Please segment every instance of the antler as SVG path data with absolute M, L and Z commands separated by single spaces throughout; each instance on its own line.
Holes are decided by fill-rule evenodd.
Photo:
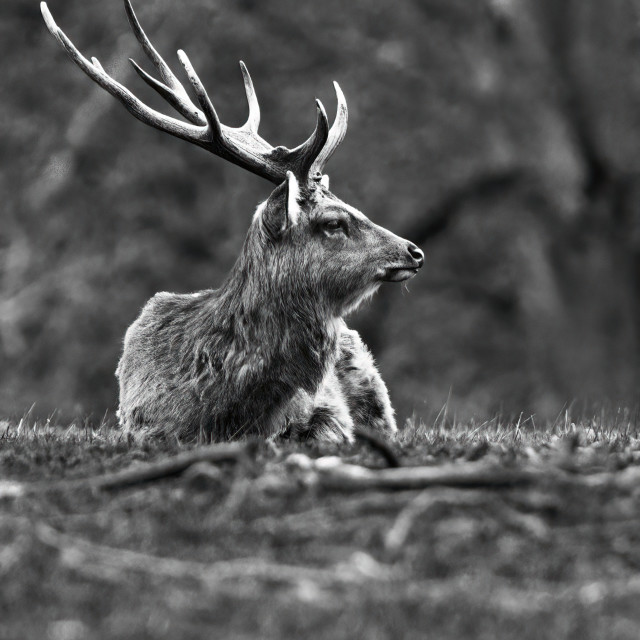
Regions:
M 306 142 L 293 149 L 281 146 L 273 147 L 257 133 L 260 120 L 260 109 L 250 75 L 244 63 L 240 63 L 250 113 L 245 124 L 238 128 L 229 127 L 221 123 L 202 83 L 184 51 L 178 50 L 178 57 L 186 72 L 197 99 L 199 108 L 192 102 L 183 86 L 153 46 L 141 27 L 129 0 L 124 0 L 125 9 L 134 34 L 160 75 L 162 82 L 152 77 L 132 60 L 133 67 L 143 80 L 154 89 L 189 122 L 183 121 L 163 114 L 146 105 L 124 86 L 107 74 L 96 58 L 86 59 L 55 22 L 45 2 L 41 2 L 41 11 L 48 29 L 64 48 L 69 56 L 91 79 L 121 102 L 127 110 L 143 123 L 192 143 L 277 184 L 285 181 L 287 172 L 291 170 L 299 180 L 306 180 L 317 172 L 322 172 L 326 163 L 344 137 L 347 126 L 347 102 L 338 84 L 334 82 L 338 103 L 336 118 L 330 130 L 326 113 L 321 102 L 317 99 L 317 120 L 315 130 Z

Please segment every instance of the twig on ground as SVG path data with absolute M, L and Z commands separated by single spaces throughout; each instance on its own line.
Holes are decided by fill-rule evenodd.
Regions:
M 236 462 L 245 457 L 248 450 L 248 443 L 238 442 L 236 443 L 221 443 L 202 446 L 158 461 L 142 464 L 137 464 L 123 470 L 86 479 L 68 481 L 69 484 L 88 486 L 93 489 L 102 490 L 110 490 L 124 488 L 134 485 L 178 475 L 193 465 L 200 462 L 218 463 L 223 462 Z
M 355 435 L 357 439 L 368 444 L 371 448 L 379 453 L 385 460 L 388 466 L 392 468 L 396 468 L 401 466 L 400 460 L 392 447 L 391 443 L 387 440 L 379 435 L 368 429 L 362 428 L 357 428 L 355 431 Z
M 329 490 L 360 491 L 373 489 L 384 490 L 400 490 L 421 489 L 438 486 L 465 489 L 494 488 L 505 488 L 540 485 L 551 482 L 593 489 L 611 486 L 630 491 L 640 485 L 640 466 L 631 466 L 621 471 L 586 474 L 569 473 L 560 467 L 550 464 L 517 468 L 500 466 L 483 462 L 453 463 L 436 466 L 420 466 L 382 469 L 372 469 L 357 465 L 343 463 L 339 457 L 327 457 L 314 460 L 305 468 L 300 467 L 306 475 L 307 482 Z
M 549 476 L 549 471 L 543 474 L 528 470 L 519 470 L 474 463 L 446 464 L 448 465 L 391 468 L 375 470 L 356 465 L 343 463 L 336 459 L 327 460 L 326 464 L 321 458 L 315 462 L 312 472 L 314 481 L 320 486 L 327 489 L 354 491 L 373 489 L 387 489 L 391 490 L 424 488 L 434 486 L 445 486 L 463 488 L 508 487 L 526 485 Z
M 249 454 L 249 442 L 233 442 L 201 446 L 157 461 L 146 463 L 138 463 L 119 471 L 90 477 L 66 480 L 50 483 L 24 483 L 0 480 L 0 497 L 16 498 L 21 496 L 58 490 L 88 489 L 93 490 L 115 490 L 178 475 L 196 463 L 205 462 L 213 463 L 230 462 L 239 462 Z
M 442 505 L 451 505 L 469 507 L 473 507 L 485 502 L 488 498 L 486 492 L 479 493 L 475 492 L 471 493 L 452 490 L 441 490 L 436 493 L 431 489 L 425 489 L 404 507 L 398 514 L 393 524 L 388 530 L 384 538 L 385 550 L 393 555 L 397 554 L 404 545 L 416 519 L 423 516 L 434 507 Z

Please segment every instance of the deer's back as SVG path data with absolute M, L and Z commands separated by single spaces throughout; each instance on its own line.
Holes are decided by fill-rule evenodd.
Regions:
M 247 343 L 246 327 L 241 318 L 230 312 L 217 289 L 189 295 L 161 293 L 152 298 L 126 333 L 123 352 L 116 374 L 120 385 L 119 421 L 125 430 L 142 430 L 151 435 L 170 435 L 184 438 L 227 439 L 250 433 L 272 434 L 281 429 L 287 404 L 301 383 L 300 377 L 292 375 L 292 361 L 283 354 L 273 357 L 283 346 L 275 336 L 251 336 L 262 344 Z
M 176 433 L 183 436 L 199 422 L 198 411 L 199 401 L 193 360 L 194 348 L 198 341 L 198 332 L 194 322 L 199 315 L 205 303 L 215 303 L 216 291 L 207 291 L 188 295 L 159 293 L 149 300 L 138 317 L 126 332 L 123 353 L 116 372 L 120 387 L 120 406 L 119 415 L 122 426 L 127 429 L 144 429 L 158 434 Z M 207 328 L 212 338 L 221 330 L 214 325 Z

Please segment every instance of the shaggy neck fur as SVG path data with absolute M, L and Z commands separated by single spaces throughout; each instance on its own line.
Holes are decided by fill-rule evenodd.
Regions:
M 209 433 L 222 433 L 228 438 L 237 437 L 249 430 L 271 433 L 282 425 L 273 424 L 282 416 L 278 412 L 300 387 L 311 394 L 316 391 L 328 367 L 336 359 L 338 323 L 313 282 L 311 269 L 306 268 L 304 251 L 296 251 L 294 247 L 283 248 L 269 243 L 262 232 L 259 220 L 254 220 L 241 255 L 222 288 L 203 298 L 199 312 L 193 320 L 194 339 L 184 355 L 191 361 L 190 373 L 198 380 L 198 393 L 205 406 L 205 415 L 215 416 L 212 423 L 200 427 Z

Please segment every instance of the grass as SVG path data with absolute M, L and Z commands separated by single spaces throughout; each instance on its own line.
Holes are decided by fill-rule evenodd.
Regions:
M 195 468 L 179 477 L 111 493 L 79 489 L 13 495 L 6 481 L 27 482 L 86 477 L 175 453 L 183 448 L 177 443 L 136 443 L 105 423 L 95 428 L 23 422 L 0 425 L 0 510 L 0 638 L 265 638 L 532 638 L 637 639 L 640 626 L 640 487 L 609 485 L 591 487 L 550 482 L 531 488 L 405 491 L 353 493 L 325 492 L 296 479 L 278 488 L 265 481 L 295 451 L 314 457 L 337 454 L 353 462 L 380 467 L 380 456 L 363 444 L 340 448 L 314 443 L 259 443 L 249 464 Z M 404 463 L 436 465 L 454 461 L 492 461 L 504 465 L 561 468 L 579 476 L 640 466 L 640 428 L 635 418 L 623 412 L 574 422 L 568 413 L 542 428 L 531 418 L 507 423 L 498 419 L 482 424 L 452 424 L 444 411 L 428 424 L 413 422 L 402 432 L 396 445 Z

